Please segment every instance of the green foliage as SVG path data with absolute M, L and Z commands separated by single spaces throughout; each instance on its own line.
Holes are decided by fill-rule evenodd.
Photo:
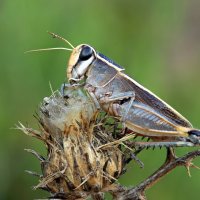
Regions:
M 1 136 L 0 145 L 0 170 L 1 174 L 0 183 L 0 199 L 33 199 L 45 197 L 46 193 L 38 191 L 32 191 L 31 186 L 38 183 L 36 179 L 23 173 L 26 168 L 40 172 L 38 161 L 22 150 L 26 148 L 38 149 L 45 154 L 42 144 L 21 134 L 16 130 L 11 129 L 19 120 L 32 126 L 38 127 L 33 117 L 39 103 L 44 97 L 50 95 L 49 81 L 56 90 L 66 79 L 66 64 L 70 54 L 63 51 L 57 51 L 23 54 L 27 50 L 40 48 L 65 46 L 66 44 L 49 36 L 46 31 L 56 32 L 66 38 L 75 46 L 81 43 L 87 43 L 125 67 L 128 74 L 157 94 L 174 107 L 191 121 L 195 127 L 200 127 L 199 115 L 200 111 L 199 69 L 200 59 L 199 55 L 200 43 L 200 32 L 199 25 L 200 15 L 198 9 L 200 5 L 199 1 L 173 0 L 164 1 L 132 0 L 117 1 L 67 0 L 63 1 L 36 0 L 32 1 L 26 0 L 11 1 L 1 0 L 0 5 L 0 32 L 1 46 L 0 53 L 1 57 L 0 62 L 0 132 Z M 188 178 L 185 169 L 179 168 L 148 191 L 149 199 L 160 199 L 164 200 L 173 199 L 198 199 L 200 172 L 192 169 L 192 178 Z M 129 172 L 121 180 L 121 184 L 132 185 L 146 177 L 164 161 L 165 151 L 156 150 L 143 152 L 139 157 L 145 162 L 145 168 L 141 169 L 134 163 L 130 163 Z M 180 154 L 191 149 L 179 149 Z M 199 159 L 195 164 L 200 164 Z

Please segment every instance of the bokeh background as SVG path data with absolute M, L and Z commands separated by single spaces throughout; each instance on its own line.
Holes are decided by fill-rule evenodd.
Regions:
M 64 42 L 51 38 L 46 32 L 47 30 L 58 33 L 68 39 L 75 46 L 81 43 L 88 43 L 126 68 L 126 73 L 154 92 L 174 107 L 191 121 L 195 127 L 200 127 L 200 80 L 199 76 L 200 70 L 200 0 L 169 0 L 165 1 L 157 0 L 150 1 L 146 0 L 109 0 L 102 0 L 98 1 L 90 0 L 31 0 L 20 0 L 16 1 L 0 0 L 0 118 L 0 199 L 36 199 L 46 197 L 47 193 L 40 191 L 33 191 L 31 187 L 39 183 L 37 179 L 26 174 L 24 170 L 28 169 L 40 172 L 39 162 L 33 157 L 24 151 L 25 148 L 32 148 L 46 155 L 42 143 L 26 136 L 13 128 L 20 121 L 32 127 L 37 128 L 37 122 L 32 115 L 37 111 L 39 102 L 46 96 L 51 94 L 49 83 L 50 81 L 54 90 L 58 88 L 66 80 L 65 75 L 66 64 L 70 53 L 63 51 L 57 51 L 23 54 L 27 50 L 41 48 L 66 46 Z M 199 199 L 200 193 L 200 171 L 196 169 L 191 169 L 192 178 L 188 177 L 186 169 L 182 167 L 175 170 L 146 192 L 149 199 L 175 200 Z M 141 169 L 133 161 L 129 166 L 128 173 L 120 179 L 120 183 L 127 186 L 134 185 L 152 173 L 165 160 L 165 150 L 143 151 L 139 157 L 145 164 L 145 168 Z M 177 150 L 177 154 L 180 155 L 192 149 L 184 148 Z M 196 159 L 195 163 L 200 166 L 200 159 Z

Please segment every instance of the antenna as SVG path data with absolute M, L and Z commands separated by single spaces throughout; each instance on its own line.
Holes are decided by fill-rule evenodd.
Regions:
M 69 41 L 58 35 L 52 32 L 47 31 L 47 33 L 48 33 L 54 37 L 52 38 L 57 38 L 62 40 L 72 47 L 74 50 L 74 47 Z
M 66 48 L 60 47 L 56 47 L 58 48 L 52 48 L 38 49 L 25 51 L 24 53 L 36 52 L 45 51 L 57 50 L 61 50 L 72 51 L 73 49 Z

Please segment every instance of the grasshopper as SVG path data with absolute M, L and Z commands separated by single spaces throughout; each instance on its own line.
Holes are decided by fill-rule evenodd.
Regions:
M 97 107 L 102 109 L 110 115 L 119 118 L 125 125 L 129 129 L 135 133 L 141 135 L 164 140 L 169 138 L 172 140 L 178 137 L 187 138 L 190 136 L 200 136 L 200 131 L 193 128 L 190 122 L 174 109 L 150 91 L 124 73 L 125 69 L 102 54 L 97 52 L 94 48 L 86 44 L 81 44 L 73 49 L 68 63 L 67 72 L 67 77 L 71 85 L 77 84 L 83 81 L 83 87 L 89 94 L 91 96 Z
M 72 88 L 83 87 L 93 100 L 97 108 L 101 109 L 110 115 L 119 119 L 128 129 L 132 130 L 135 134 L 149 137 L 156 141 L 161 141 L 165 147 L 169 144 L 181 146 L 193 146 L 193 144 L 199 144 L 200 130 L 194 129 L 189 121 L 165 102 L 126 74 L 125 73 L 125 69 L 113 61 L 97 51 L 91 46 L 86 44 L 82 44 L 75 47 L 65 39 L 53 33 L 49 33 L 55 37 L 61 39 L 68 43 L 73 49 L 65 49 L 72 51 L 71 55 L 68 62 L 67 73 L 67 77 Z M 65 93 L 65 89 L 70 86 L 63 84 L 62 89 L 63 93 Z

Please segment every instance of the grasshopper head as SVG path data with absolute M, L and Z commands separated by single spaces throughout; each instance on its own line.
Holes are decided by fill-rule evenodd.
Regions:
M 91 63 L 93 62 L 96 57 L 96 53 L 94 49 L 90 46 L 86 44 L 82 44 L 74 48 L 71 54 L 68 64 L 67 73 L 67 77 L 70 83 L 71 82 L 78 82 L 82 80 L 85 76 L 89 68 Z

